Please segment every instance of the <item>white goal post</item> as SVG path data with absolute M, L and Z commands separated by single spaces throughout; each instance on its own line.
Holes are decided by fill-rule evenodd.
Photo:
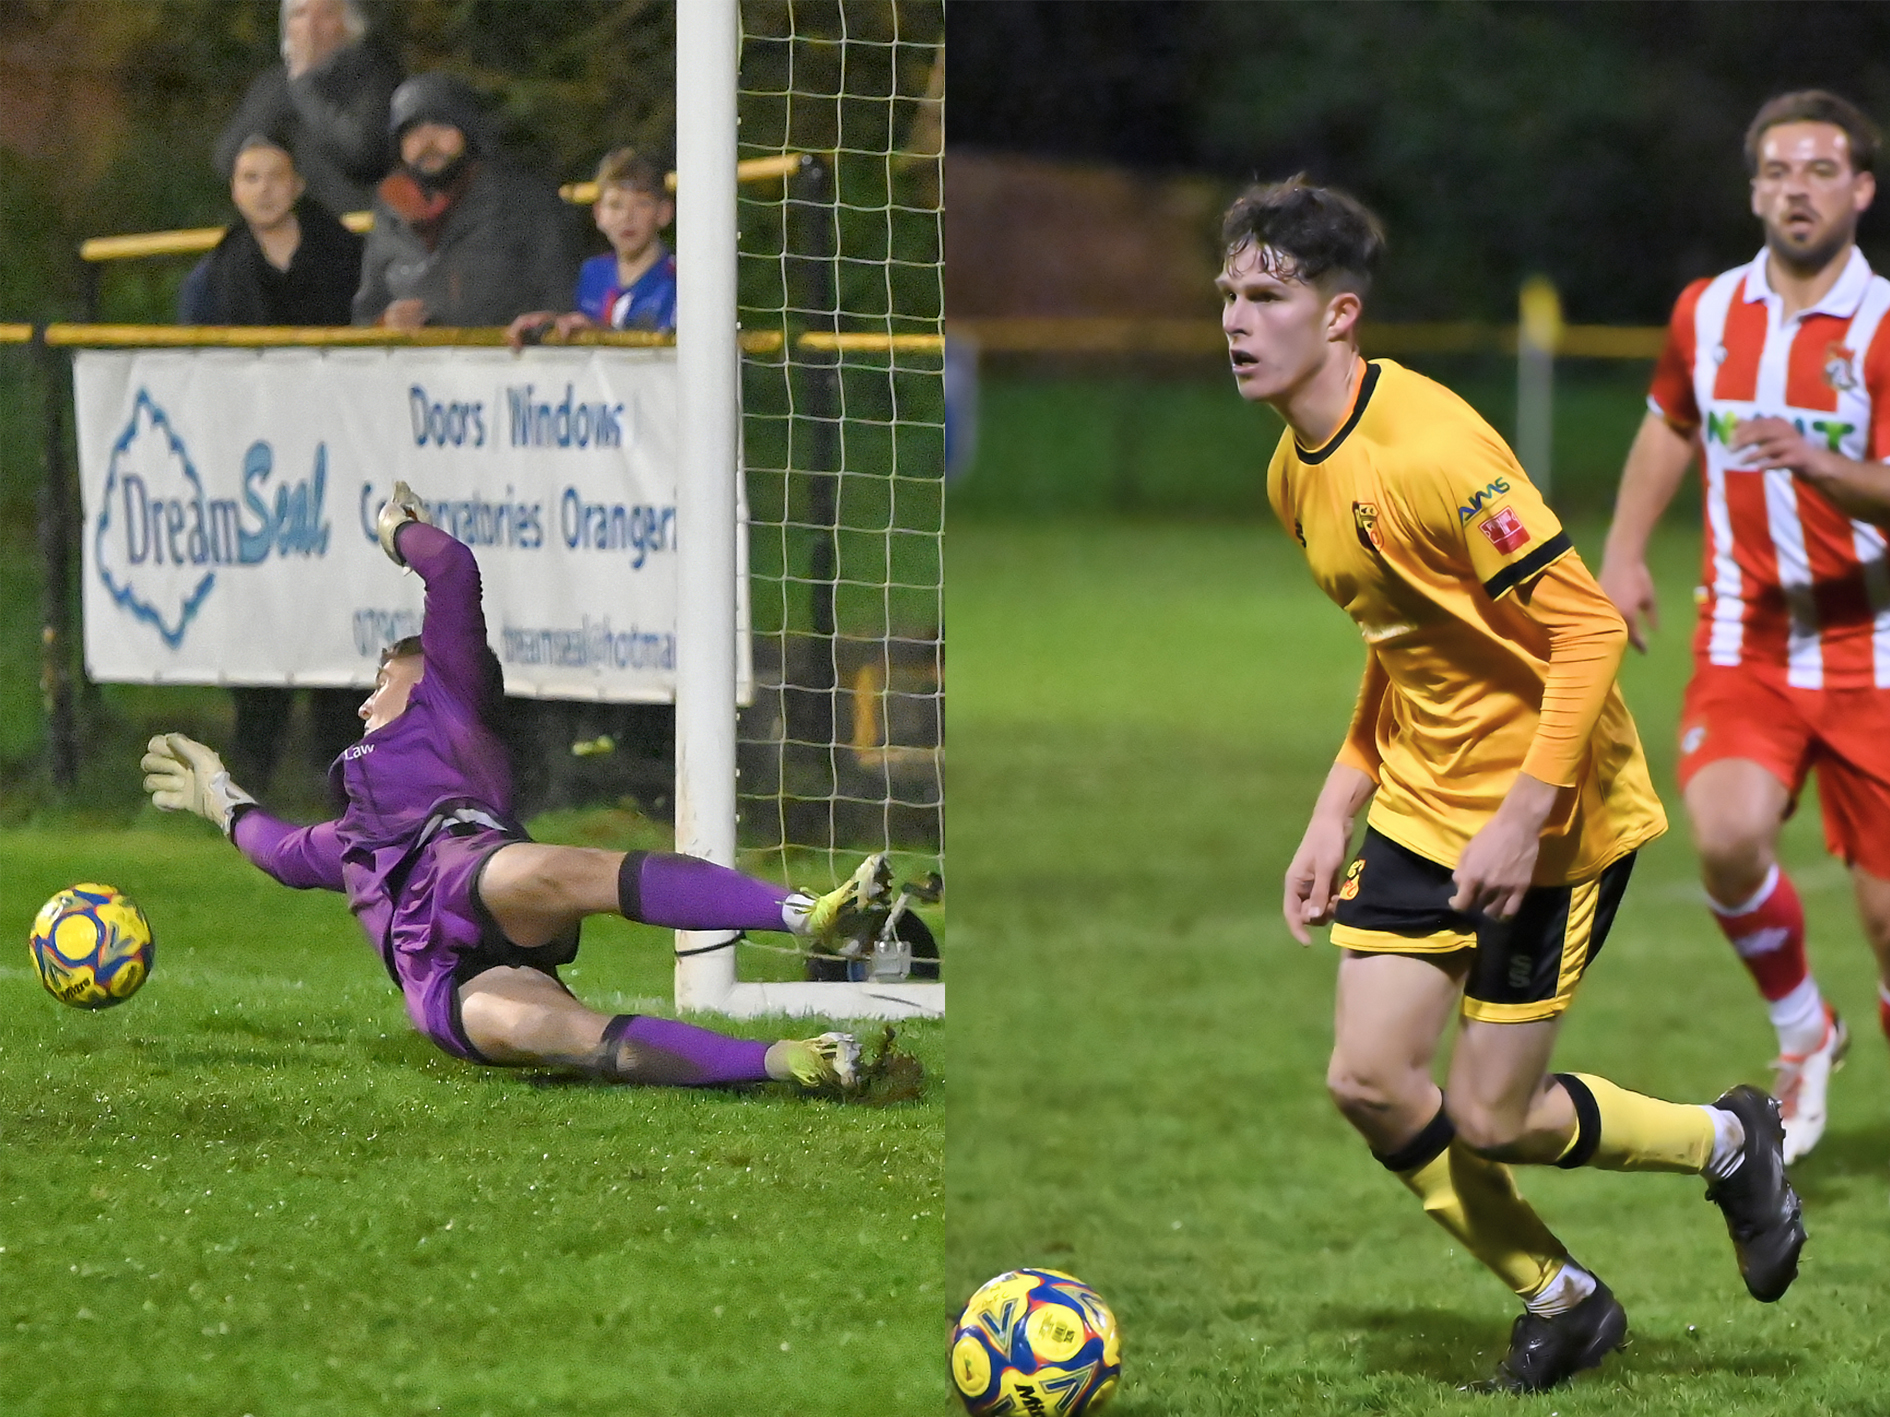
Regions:
M 737 851 L 737 575 L 749 570 L 737 564 L 741 423 L 741 351 L 739 346 L 737 166 L 740 0 L 687 0 L 677 6 L 677 143 L 678 589 L 676 711 L 676 850 L 733 867 Z M 884 1019 L 943 1016 L 944 985 L 932 982 L 744 982 L 737 979 L 736 952 L 727 933 L 677 932 L 676 1007 L 746 1017 L 775 1014 Z

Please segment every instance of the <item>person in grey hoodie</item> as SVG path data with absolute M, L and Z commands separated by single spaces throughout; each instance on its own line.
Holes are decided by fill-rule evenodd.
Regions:
M 374 223 L 363 254 L 361 283 L 352 303 L 354 324 L 404 328 L 435 326 L 503 326 L 522 313 L 549 307 L 567 298 L 578 267 L 572 219 L 553 185 L 494 153 L 477 98 L 458 78 L 431 71 L 406 80 L 393 94 L 387 127 L 398 154 L 397 164 L 378 186 L 373 209 Z

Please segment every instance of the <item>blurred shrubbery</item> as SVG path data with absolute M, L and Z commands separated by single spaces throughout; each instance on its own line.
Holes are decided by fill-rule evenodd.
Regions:
M 1380 319 L 1513 319 L 1520 279 L 1539 270 L 1555 279 L 1575 322 L 1660 324 L 1684 282 L 1749 258 L 1761 242 L 1746 201 L 1741 138 L 1763 100 L 1791 88 L 1832 87 L 1890 122 L 1890 6 L 1875 3 L 1705 4 L 1684 0 L 1605 4 L 1395 0 L 1366 4 L 1130 0 L 1105 5 L 1022 0 L 955 9 L 948 144 L 1271 181 L 1298 171 L 1354 191 L 1386 219 L 1392 251 L 1373 310 Z M 1878 234 L 1890 230 L 1881 211 L 1866 218 L 1860 239 L 1868 255 L 1890 257 Z

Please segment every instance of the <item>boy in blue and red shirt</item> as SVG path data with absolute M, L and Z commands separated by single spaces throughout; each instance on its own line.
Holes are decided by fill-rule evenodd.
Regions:
M 339 818 L 301 829 L 268 814 L 234 784 L 214 751 L 177 733 L 152 738 L 142 765 L 155 805 L 214 820 L 251 862 L 287 886 L 345 891 L 354 914 L 398 985 L 415 1028 L 451 1055 L 478 1063 L 566 1067 L 618 1082 L 719 1086 L 776 1079 L 813 1087 L 856 1085 L 858 1045 L 848 1033 L 764 1044 L 657 1017 L 599 1014 L 578 1001 L 558 979 L 557 968 L 574 960 L 582 918 L 606 912 L 676 929 L 785 931 L 831 944 L 878 929 L 888 916 L 890 882 L 883 856 L 870 857 L 846 884 L 819 899 L 689 856 L 554 846 L 533 842 L 514 817 L 507 756 L 490 723 L 503 695 L 502 670 L 487 641 L 478 566 L 471 549 L 425 521 L 423 505 L 402 482 L 378 518 L 381 544 L 396 564 L 411 567 L 426 584 L 423 632 L 386 650 L 373 692 L 359 710 L 367 729 L 330 767 L 331 788 L 347 806 Z
M 661 239 L 661 232 L 674 221 L 675 210 L 664 173 L 653 162 L 627 147 L 607 153 L 597 172 L 598 197 L 592 208 L 596 225 L 611 243 L 612 252 L 587 259 L 580 268 L 573 312 L 536 311 L 517 317 L 507 331 L 513 348 L 541 337 L 548 326 L 553 328 L 562 340 L 578 329 L 592 328 L 669 332 L 675 328 L 676 260 Z

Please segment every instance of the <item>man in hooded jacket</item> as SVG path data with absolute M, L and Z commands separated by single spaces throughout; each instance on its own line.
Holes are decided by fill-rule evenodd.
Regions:
M 553 186 L 494 153 L 477 100 L 461 80 L 433 71 L 407 80 L 393 93 L 388 128 L 397 152 L 397 164 L 377 188 L 373 226 L 363 255 L 361 283 L 353 302 L 354 324 L 397 327 L 507 325 L 516 315 L 557 304 L 574 284 L 577 261 L 570 216 Z

